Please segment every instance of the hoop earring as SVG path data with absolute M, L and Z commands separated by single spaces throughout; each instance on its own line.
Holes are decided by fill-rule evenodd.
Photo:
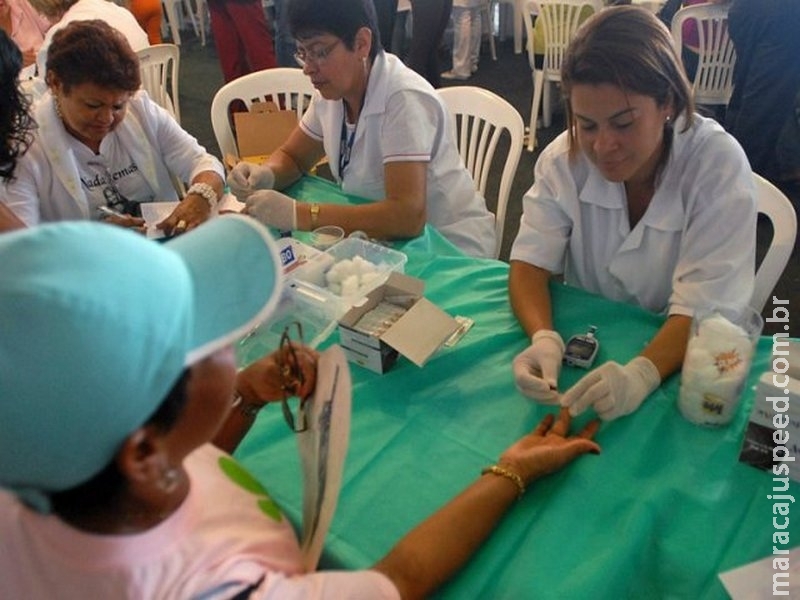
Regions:
M 167 494 L 171 494 L 177 488 L 179 475 L 178 471 L 175 467 L 171 467 L 162 471 L 161 478 L 157 484 L 160 490 Z

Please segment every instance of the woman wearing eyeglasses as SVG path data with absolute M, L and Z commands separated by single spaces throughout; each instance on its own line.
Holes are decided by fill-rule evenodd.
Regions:
M 229 186 L 239 199 L 246 202 L 249 213 L 269 225 L 282 229 L 310 230 L 322 225 L 340 225 L 347 231 L 361 230 L 379 239 L 413 238 L 421 233 L 427 221 L 464 252 L 477 256 L 493 256 L 495 245 L 494 220 L 461 160 L 447 111 L 430 84 L 395 57 L 381 49 L 372 0 L 291 0 L 288 11 L 291 30 L 298 43 L 297 58 L 316 89 L 311 105 L 288 140 L 261 166 L 240 162 L 229 175 Z M 297 202 L 277 191 L 295 182 L 327 154 L 333 174 L 345 192 L 373 200 L 369 205 L 349 206 Z
M 138 58 L 122 35 L 103 21 L 75 21 L 57 32 L 49 49 L 47 79 L 49 91 L 35 107 L 34 117 L 39 127 L 30 150 L 19 162 L 15 179 L 6 186 L 5 203 L 28 225 L 49 221 L 104 218 L 117 225 L 140 228 L 144 225 L 139 213 L 140 203 L 182 200 L 175 210 L 157 226 L 169 234 L 192 228 L 208 219 L 217 200 L 222 195 L 224 171 L 220 162 L 208 153 L 166 112 L 141 91 Z M 173 185 L 172 176 L 191 184 L 181 200 Z

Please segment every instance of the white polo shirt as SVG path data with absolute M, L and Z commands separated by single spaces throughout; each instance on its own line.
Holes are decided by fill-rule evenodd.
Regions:
M 524 197 L 520 229 L 509 257 L 564 275 L 566 282 L 612 299 L 637 304 L 656 312 L 691 315 L 696 307 L 712 305 L 746 306 L 753 292 L 755 258 L 756 192 L 750 167 L 740 145 L 714 121 L 697 115 L 690 129 L 682 133 L 683 119 L 677 121 L 672 149 L 649 207 L 634 228 L 630 228 L 624 184 L 607 181 L 581 152 L 570 162 L 566 131 L 543 151 L 535 166 L 535 183 Z
M 448 239 L 468 254 L 476 256 L 492 256 L 495 248 L 494 216 L 487 209 L 458 153 L 455 136 L 449 116 L 442 102 L 431 86 L 419 75 L 405 66 L 396 56 L 381 52 L 376 57 L 370 75 L 364 104 L 355 130 L 350 159 L 342 178 L 339 172 L 341 133 L 344 113 L 342 100 L 326 100 L 317 91 L 300 124 L 301 129 L 312 138 L 322 142 L 333 173 L 345 192 L 378 201 L 386 198 L 384 168 L 387 163 L 403 161 L 427 162 L 427 221 L 433 225 Z

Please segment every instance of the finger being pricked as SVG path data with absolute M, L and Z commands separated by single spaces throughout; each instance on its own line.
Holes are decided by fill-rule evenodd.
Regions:
M 558 416 L 548 433 L 561 437 L 575 437 L 587 439 L 592 439 L 599 429 L 601 423 L 599 419 L 594 419 L 588 423 L 577 433 L 569 436 L 570 428 L 572 424 L 572 417 L 568 408 L 562 407 L 559 411 Z

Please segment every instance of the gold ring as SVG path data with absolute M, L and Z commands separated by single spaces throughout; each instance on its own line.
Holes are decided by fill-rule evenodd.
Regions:
M 176 228 L 177 229 L 186 229 L 186 227 L 187 225 L 185 220 L 182 219 L 177 223 Z

